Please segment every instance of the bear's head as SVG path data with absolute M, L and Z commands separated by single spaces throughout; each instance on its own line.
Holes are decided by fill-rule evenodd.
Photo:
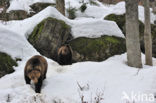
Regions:
M 64 45 L 60 47 L 58 51 L 58 55 L 61 55 L 59 54 L 64 55 L 65 55 L 69 54 L 71 50 L 69 46 L 70 45 Z
M 41 76 L 41 67 L 39 66 L 37 66 L 35 67 L 29 71 L 27 72 L 29 72 L 28 75 L 28 76 L 35 84 L 38 83 L 38 80 Z

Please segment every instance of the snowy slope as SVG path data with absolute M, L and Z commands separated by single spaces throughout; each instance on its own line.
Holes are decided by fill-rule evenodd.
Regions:
M 27 57 L 33 56 L 33 55 L 37 53 L 35 49 L 33 48 L 27 40 L 25 36 L 22 36 L 18 34 L 13 32 L 1 25 L 0 26 L 0 39 L 1 37 L 0 42 L 0 51 L 5 52 L 9 54 L 14 58 L 17 57 L 23 59 Z
M 121 55 L 113 57 L 103 62 L 98 63 L 94 62 L 89 62 L 77 63 L 70 66 L 58 66 L 55 62 L 48 60 L 48 65 L 49 65 L 47 74 L 47 78 L 44 82 L 42 89 L 41 94 L 36 94 L 33 87 L 25 84 L 23 74 L 23 69 L 25 61 L 20 62 L 19 67 L 15 68 L 16 72 L 12 74 L 6 76 L 0 79 L 0 103 L 6 103 L 7 99 L 12 103 L 54 103 L 51 101 L 61 101 L 61 103 L 81 103 L 81 96 L 84 96 L 84 101 L 89 101 L 87 102 L 92 103 L 97 95 L 101 95 L 100 98 L 105 98 L 100 103 L 126 103 L 125 100 L 122 100 L 123 92 L 130 93 L 133 91 L 135 93 L 148 93 L 153 94 L 155 91 L 156 82 L 154 78 L 156 74 L 155 67 L 150 67 L 144 66 L 144 69 L 139 71 L 135 68 L 128 67 L 125 63 L 126 59 L 126 54 Z M 84 89 L 80 91 L 78 84 Z M 137 101 L 134 103 L 146 103 L 146 102 L 141 102 Z M 153 62 L 156 62 L 155 58 Z M 152 102 L 147 102 L 147 103 L 151 103 Z
M 44 19 L 48 17 L 53 17 L 64 21 L 68 24 L 72 26 L 72 32 L 74 37 L 86 36 L 87 37 L 98 37 L 104 34 L 107 35 L 112 35 L 120 37 L 124 37 L 121 31 L 118 27 L 115 22 L 103 20 L 105 16 L 111 13 L 122 14 L 125 12 L 124 5 L 124 1 L 116 5 L 112 5 L 108 6 L 99 3 L 99 7 L 92 6 L 88 7 L 88 8 L 84 14 L 78 13 L 78 18 L 75 20 L 70 20 L 59 13 L 55 8 L 51 7 L 47 8 L 30 18 L 24 20 L 4 22 L 0 22 L 0 50 L 9 54 L 14 58 L 18 57 L 22 59 L 22 61 L 17 63 L 20 65 L 14 69 L 17 70 L 13 73 L 0 78 L 0 103 L 42 103 L 81 103 L 81 97 L 84 96 L 84 101 L 87 101 L 89 103 L 95 103 L 95 97 L 101 96 L 101 103 L 132 103 L 134 102 L 130 101 L 126 102 L 126 100 L 122 100 L 123 92 L 130 94 L 131 92 L 138 93 L 143 93 L 152 94 L 152 95 L 156 93 L 156 69 L 156 59 L 153 58 L 154 63 L 154 67 L 143 65 L 142 69 L 138 72 L 137 68 L 128 67 L 126 64 L 126 54 L 124 54 L 112 57 L 105 61 L 101 62 L 85 62 L 77 63 L 67 66 L 61 66 L 52 60 L 46 58 L 48 62 L 48 66 L 47 79 L 44 81 L 42 89 L 41 94 L 36 94 L 34 91 L 34 86 L 27 85 L 25 84 L 23 72 L 26 61 L 33 55 L 39 54 L 29 43 L 26 38 L 32 31 L 35 26 Z M 33 3 L 28 0 L 12 0 L 9 10 L 14 9 L 23 9 L 29 11 L 29 5 Z M 72 5 L 76 6 L 78 8 L 80 5 L 78 0 L 67 0 L 66 3 L 70 1 Z M 139 8 L 141 12 L 140 17 L 143 21 L 143 8 Z M 144 101 L 142 102 L 135 100 L 135 103 L 153 103 L 148 101 Z M 42 1 L 47 2 L 53 2 L 53 0 L 42 0 Z M 42 2 L 39 0 L 30 0 L 36 2 Z M 142 55 L 143 63 L 144 61 L 144 55 Z M 154 20 L 154 14 L 151 18 Z M 99 13 L 96 12 L 99 11 Z M 82 88 L 82 90 L 79 89 Z
M 123 96 L 122 92 L 131 93 L 131 91 L 137 93 L 155 93 L 156 82 L 154 78 L 156 74 L 155 67 L 149 67 L 144 65 L 144 68 L 138 72 L 138 69 L 129 67 L 125 64 L 126 60 L 126 54 L 121 55 L 113 57 L 105 61 L 97 63 L 98 62 L 88 62 L 76 63 L 70 66 L 60 66 L 52 60 L 47 59 L 49 67 L 48 66 L 47 78 L 44 82 L 42 89 L 42 94 L 36 94 L 32 86 L 26 85 L 24 79 L 23 75 L 23 71 L 25 64 L 27 60 L 30 56 L 38 54 L 38 53 L 26 40 L 24 35 L 20 35 L 9 30 L 5 26 L 1 26 L 0 30 L 1 34 L 0 41 L 4 41 L 0 43 L 0 49 L 10 54 L 14 57 L 15 56 L 22 57 L 22 61 L 20 62 L 18 67 L 15 67 L 15 72 L 11 74 L 7 75 L 0 79 L 0 103 L 6 103 L 6 101 L 10 101 L 12 103 L 54 103 L 51 101 L 61 101 L 65 103 L 80 103 L 80 97 L 84 95 L 84 100 L 89 102 L 94 101 L 94 97 L 97 97 L 97 95 L 102 95 L 99 97 L 104 98 L 100 103 L 127 103 L 121 99 Z M 80 90 L 78 84 L 83 88 L 83 91 Z M 156 64 L 156 59 L 153 59 L 155 66 Z M 24 53 L 20 50 L 23 49 Z M 140 103 L 139 101 L 134 103 Z

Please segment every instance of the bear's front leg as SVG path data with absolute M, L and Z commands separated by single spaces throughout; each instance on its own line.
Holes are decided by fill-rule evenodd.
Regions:
M 41 92 L 42 80 L 43 79 L 39 78 L 38 83 L 35 84 L 35 91 L 36 93 L 40 93 Z
M 25 80 L 26 84 L 30 84 L 30 81 L 32 80 L 28 79 L 30 78 L 25 75 Z

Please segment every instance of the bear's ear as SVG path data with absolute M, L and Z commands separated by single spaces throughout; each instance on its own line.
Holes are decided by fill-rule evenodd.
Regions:
M 70 45 L 68 44 L 67 46 L 71 54 L 73 54 L 73 51 Z

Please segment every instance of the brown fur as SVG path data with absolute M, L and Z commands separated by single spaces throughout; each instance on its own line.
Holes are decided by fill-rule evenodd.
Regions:
M 72 63 L 72 50 L 70 46 L 68 45 L 64 45 L 62 46 L 58 49 L 57 56 L 58 54 L 57 59 L 57 60 L 60 65 L 68 65 Z
M 37 55 L 35 56 L 34 56 L 27 61 L 24 71 L 24 73 L 26 84 L 30 84 L 31 79 L 34 83 L 35 85 L 35 91 L 38 93 L 40 93 L 40 90 L 42 85 L 42 81 L 46 78 L 47 68 L 48 65 L 46 59 L 44 57 Z
M 67 46 L 61 46 L 58 51 L 58 55 L 62 54 L 63 55 L 67 55 L 69 52 L 69 50 Z

